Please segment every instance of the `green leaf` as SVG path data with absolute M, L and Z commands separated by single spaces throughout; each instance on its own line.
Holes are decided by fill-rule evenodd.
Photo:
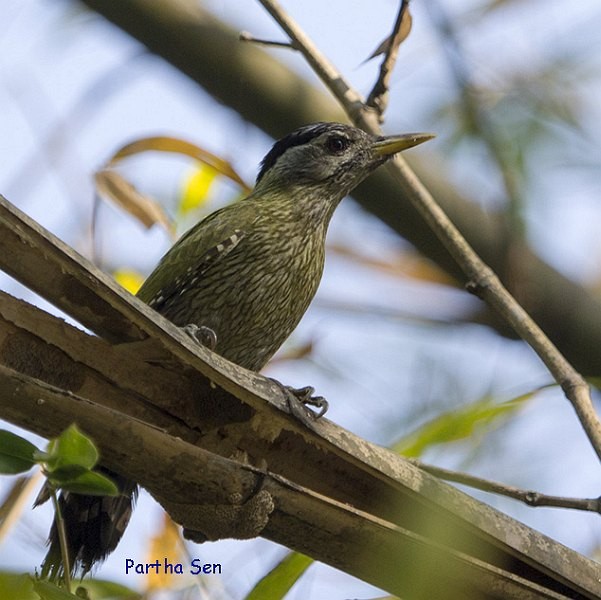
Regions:
M 80 475 L 69 480 L 56 482 L 56 485 L 65 491 L 81 494 L 100 496 L 115 496 L 119 495 L 119 491 L 116 485 L 107 477 L 99 473 L 87 471 Z
M 42 600 L 81 600 L 81 598 L 50 582 L 38 579 L 33 581 L 33 587 L 35 591 Z
M 257 582 L 255 586 L 246 597 L 245 600 L 280 600 L 285 597 L 288 592 L 310 565 L 314 562 L 313 559 L 297 552 L 289 552 L 270 572 Z
M 73 424 L 66 429 L 60 436 L 50 442 L 47 449 L 49 456 L 46 464 L 48 473 L 52 473 L 68 467 L 80 467 L 86 469 L 91 469 L 96 465 L 99 456 L 96 448 L 91 440 L 87 437 Z
M 0 598 L 26 600 L 39 600 L 39 596 L 34 591 L 32 577 L 26 574 L 19 574 L 8 572 L 0 572 Z
M 419 457 L 429 447 L 436 445 L 453 442 L 471 437 L 477 431 L 491 426 L 501 419 L 506 419 L 520 408 L 524 402 L 530 399 L 539 390 L 535 390 L 503 403 L 495 402 L 493 398 L 488 397 L 466 406 L 442 414 L 421 426 L 398 441 L 392 446 L 392 450 L 407 457 Z
M 5 430 L 0 430 L 0 474 L 14 474 L 24 472 L 33 467 L 36 463 L 33 454 L 39 450 L 34 445 L 20 436 Z
M 132 590 L 123 585 L 111 581 L 92 579 L 86 579 L 83 585 L 88 593 L 89 597 L 95 600 L 141 600 L 143 595 L 138 592 Z
M 50 481 L 59 485 L 74 480 L 85 473 L 91 472 L 90 469 L 76 465 L 74 466 L 66 466 L 58 468 L 48 472 L 47 476 Z

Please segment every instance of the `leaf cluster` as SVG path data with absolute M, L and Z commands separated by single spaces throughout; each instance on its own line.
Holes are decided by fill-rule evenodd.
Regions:
M 50 488 L 55 490 L 60 489 L 73 493 L 93 495 L 118 495 L 118 489 L 112 481 L 103 475 L 93 471 L 99 459 L 98 451 L 91 440 L 87 437 L 73 424 L 59 436 L 50 441 L 44 451 L 38 449 L 35 445 L 18 435 L 6 430 L 0 430 L 0 474 L 11 475 L 25 472 L 37 465 L 41 467 Z

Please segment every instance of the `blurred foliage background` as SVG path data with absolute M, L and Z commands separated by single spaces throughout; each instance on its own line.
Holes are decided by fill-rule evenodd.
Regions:
M 575 346 L 596 320 L 579 323 L 566 295 L 583 294 L 596 306 L 601 289 L 600 185 L 601 6 L 592 0 L 571 5 L 555 0 L 433 0 L 412 4 L 413 30 L 401 47 L 384 126 L 385 132 L 434 131 L 438 137 L 410 155 L 436 196 L 459 197 L 462 222 L 502 222 L 502 236 L 495 240 L 503 280 L 523 298 L 565 303 Z M 326 273 L 320 291 L 305 320 L 265 372 L 292 385 L 314 385 L 330 402 L 329 418 L 363 437 L 433 463 L 545 493 L 587 497 L 598 497 L 601 483 L 597 462 L 567 402 L 535 355 L 523 344 L 487 327 L 479 302 L 463 292 L 455 273 L 432 260 L 352 201 L 344 202 L 331 225 Z M 295 97 L 302 105 L 302 93 L 282 88 L 283 118 L 269 130 L 269 112 L 256 97 L 245 97 L 245 82 L 240 79 L 240 100 L 257 119 L 237 112 L 77 0 L 4 0 L 1 6 L 0 59 L 0 193 L 133 291 L 177 236 L 205 214 L 240 197 L 243 188 L 220 171 L 191 157 L 146 147 L 110 167 L 146 197 L 157 202 L 148 229 L 122 207 L 102 200 L 93 177 L 126 143 L 152 136 L 173 136 L 221 159 L 249 184 L 273 139 L 265 132 L 296 127 Z M 392 0 L 377 3 L 309 0 L 282 3 L 360 91 L 369 93 L 380 59 L 365 60 L 390 32 L 399 4 Z M 223 563 L 224 576 L 211 576 L 196 591 L 172 591 L 172 597 L 239 598 L 285 556 L 285 550 L 263 540 L 207 544 L 187 550 L 209 562 Z M 529 509 L 509 499 L 469 492 L 584 554 L 600 557 L 601 529 L 597 515 L 543 508 Z M 151 499 L 143 495 L 125 540 L 97 575 L 140 589 L 161 587 L 143 577 L 124 576 L 125 556 L 144 562 L 163 526 L 161 513 Z M 32 572 L 41 561 L 50 515 L 44 508 L 25 513 L 0 546 L 1 568 Z M 258 38 L 282 40 L 284 36 L 257 3 L 228 0 L 180 0 L 173 5 L 198 5 L 235 30 L 246 30 Z M 322 565 L 312 565 L 300 578 L 289 597 L 340 597 L 378 594 L 370 587 Z M 577 285 L 567 288 L 532 289 L 527 268 L 532 254 Z M 297 52 L 270 48 L 267 53 L 316 89 L 321 86 Z M 57 312 L 1 273 L 1 288 Z M 207 52 L 203 58 L 213 80 L 226 79 L 228 66 Z M 325 101 L 323 119 L 332 118 L 336 108 Z

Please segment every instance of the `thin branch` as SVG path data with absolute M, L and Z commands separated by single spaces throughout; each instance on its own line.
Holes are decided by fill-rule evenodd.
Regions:
M 55 523 L 57 528 L 60 546 L 61 556 L 63 564 L 63 576 L 65 587 L 68 593 L 71 593 L 71 576 L 70 559 L 67 541 L 67 537 L 65 523 L 60 506 L 56 489 L 51 488 L 50 492 L 55 516 Z
M 450 220 L 402 157 L 398 155 L 389 165 L 389 170 L 406 196 L 426 221 L 462 269 L 468 280 L 467 289 L 486 301 L 536 352 L 562 389 L 573 407 L 597 455 L 601 460 L 601 422 L 593 407 L 589 387 L 581 375 L 576 371 L 528 314 L 510 294 L 493 271 L 483 262 Z M 346 81 L 334 66 L 319 51 L 308 37 L 280 6 L 277 0 L 258 0 L 298 46 L 300 51 L 327 87 L 339 101 L 355 125 L 375 135 L 380 135 L 381 131 L 374 111 L 362 103 L 361 96 Z
M 330 61 L 326 58 L 298 25 L 287 14 L 276 0 L 259 0 L 263 6 L 291 39 L 291 43 L 295 45 L 318 76 L 340 103 L 353 121 L 359 120 L 368 131 L 368 123 L 362 121 L 365 110 L 363 97 L 354 89 L 350 85 Z M 377 120 L 372 117 L 370 127 L 378 127 Z
M 408 459 L 411 463 L 428 472 L 444 480 L 462 484 L 476 489 L 509 497 L 522 502 L 532 507 L 551 507 L 564 508 L 601 513 L 601 497 L 595 498 L 577 498 L 547 495 L 534 491 L 526 490 L 463 473 L 450 470 L 421 462 L 415 459 Z
M 295 50 L 297 49 L 294 43 L 288 42 L 283 42 L 268 40 L 257 38 L 248 32 L 242 31 L 239 35 L 239 40 L 243 42 L 247 42 L 270 47 L 274 47 L 290 49 Z
M 408 10 L 410 0 L 402 0 L 393 30 L 386 42 L 386 49 L 384 59 L 380 67 L 379 76 L 370 93 L 366 102 L 366 106 L 377 109 L 381 122 L 388 103 L 388 94 L 391 75 L 398 56 L 399 47 L 409 34 L 411 29 L 411 16 Z

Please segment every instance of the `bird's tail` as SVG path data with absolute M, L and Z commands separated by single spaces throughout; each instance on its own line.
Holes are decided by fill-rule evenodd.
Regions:
M 137 485 L 116 474 L 100 467 L 98 471 L 108 476 L 117 486 L 121 492 L 119 496 L 94 496 L 71 493 L 62 493 L 59 499 L 59 506 L 65 525 L 71 575 L 81 572 L 81 577 L 90 571 L 93 566 L 102 561 L 116 548 L 129 522 L 138 490 Z M 64 568 L 62 561 L 57 526 L 55 518 L 51 528 L 48 541 L 49 549 L 41 567 L 42 576 L 54 580 L 63 576 Z

